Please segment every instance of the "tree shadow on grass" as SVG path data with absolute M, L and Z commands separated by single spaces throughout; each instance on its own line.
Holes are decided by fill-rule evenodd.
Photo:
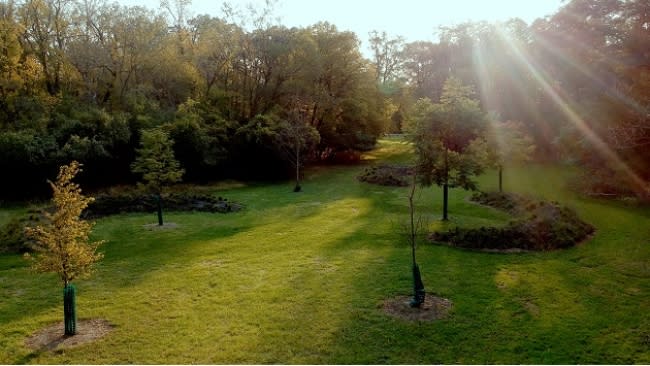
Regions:
M 295 342 L 281 345 L 284 357 L 266 360 L 272 362 L 377 364 L 382 363 L 556 363 L 595 362 L 598 349 L 570 335 L 593 336 L 592 319 L 600 316 L 600 308 L 590 303 L 572 264 L 562 261 L 569 256 L 575 256 L 574 252 L 509 255 L 467 252 L 445 247 L 423 246 L 417 252 L 427 291 L 454 300 L 455 307 L 449 319 L 431 323 L 410 323 L 392 319 L 383 314 L 379 304 L 390 296 L 411 294 L 412 285 L 409 246 L 399 245 L 394 235 L 379 227 L 376 217 L 369 218 L 376 210 L 396 212 L 397 206 L 372 199 L 366 214 L 355 217 L 354 221 L 362 222 L 343 236 L 319 248 L 319 255 L 304 263 L 300 272 L 293 275 L 285 288 L 285 298 L 310 297 L 308 304 L 297 300 L 280 321 L 304 332 L 304 327 L 316 327 L 320 342 L 313 344 Z M 496 276 L 506 268 L 518 268 L 538 285 L 520 286 L 513 292 L 503 292 Z M 276 329 L 269 329 L 260 335 L 255 345 L 272 344 L 278 334 Z M 556 264 L 537 272 L 531 268 L 546 268 L 542 263 L 565 263 L 560 266 Z M 567 298 L 574 306 L 554 308 Z M 544 286 L 545 276 L 554 275 L 553 283 Z M 337 273 L 345 278 L 344 284 L 334 279 Z
M 188 330 L 181 328 L 178 335 L 156 340 L 158 344 L 191 342 L 193 348 L 217 347 L 213 358 L 191 354 L 180 359 L 157 354 L 149 355 L 159 362 L 202 361 L 206 363 L 383 363 L 505 363 L 553 360 L 541 346 L 546 343 L 557 347 L 558 343 L 547 339 L 558 325 L 540 330 L 537 319 L 521 312 L 525 291 L 502 294 L 494 278 L 506 266 L 536 263 L 546 255 L 508 256 L 458 251 L 451 248 L 422 245 L 417 252 L 427 290 L 452 300 L 455 305 L 451 318 L 436 323 L 414 324 L 393 319 L 383 314 L 380 305 L 385 298 L 409 294 L 412 286 L 409 247 L 398 243 L 390 225 L 392 218 L 407 208 L 399 202 L 404 189 L 372 187 L 362 183 L 337 185 L 340 179 L 352 180 L 360 168 L 337 170 L 305 186 L 306 192 L 292 194 L 290 185 L 234 189 L 227 196 L 247 204 L 247 209 L 232 216 L 196 214 L 167 213 L 168 219 L 180 224 L 177 230 L 146 233 L 141 224 L 154 222 L 154 215 L 125 215 L 100 222 L 96 235 L 112 238 L 105 248 L 106 256 L 94 277 L 81 283 L 91 312 L 107 311 L 118 317 L 131 313 L 129 321 L 160 322 L 141 331 L 173 331 L 173 327 L 187 327 L 182 317 L 197 317 L 195 327 L 204 332 L 198 342 L 181 335 Z M 55 285 L 56 301 L 41 299 L 32 306 L 36 313 L 51 312 L 54 304 L 59 307 L 59 289 Z M 235 341 L 240 347 L 230 360 L 217 357 Z M 21 321 L 20 307 L 12 305 L 10 321 Z M 177 308 L 171 315 L 163 306 L 170 297 Z M 127 304 L 114 303 L 112 298 L 136 298 Z M 185 283 L 208 281 L 193 289 Z M 184 280 L 168 284 L 178 274 Z M 125 360 L 149 360 L 136 355 Z M 222 324 L 206 324 L 205 318 Z M 420 204 L 426 211 L 431 201 Z M 580 288 L 577 284 L 569 287 L 570 292 Z M 142 345 L 149 346 L 152 340 L 142 340 Z M 562 255 L 554 254 L 548 257 L 561 259 Z

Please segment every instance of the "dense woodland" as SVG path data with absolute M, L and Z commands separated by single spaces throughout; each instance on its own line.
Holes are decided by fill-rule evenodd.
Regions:
M 304 28 L 288 28 L 274 22 L 272 8 L 242 10 L 226 5 L 220 18 L 203 15 L 188 17 L 188 0 L 163 1 L 159 10 L 122 6 L 100 0 L 12 0 L 0 2 L 0 170 L 4 172 L 0 191 L 4 198 L 28 198 L 48 193 L 46 178 L 54 177 L 59 166 L 76 159 L 86 165 L 80 183 L 95 188 L 136 181 L 131 169 L 143 130 L 157 128 L 166 131 L 174 142 L 173 149 L 185 172 L 183 181 L 200 182 L 224 178 L 286 178 L 293 172 L 278 136 L 286 136 L 297 121 L 317 131 L 316 143 L 305 144 L 304 156 L 319 162 L 349 162 L 358 157 L 358 152 L 372 148 L 381 134 L 401 132 L 421 97 L 438 103 L 450 76 L 474 87 L 476 99 L 493 120 L 519 122 L 536 146 L 535 160 L 573 164 L 587 168 L 590 187 L 595 193 L 648 195 L 650 164 L 650 3 L 646 0 L 575 0 L 566 2 L 557 13 L 529 24 L 516 19 L 500 24 L 470 23 L 438 28 L 439 41 L 406 43 L 401 37 L 378 31 L 370 33 L 371 58 L 364 58 L 358 36 L 323 22 Z

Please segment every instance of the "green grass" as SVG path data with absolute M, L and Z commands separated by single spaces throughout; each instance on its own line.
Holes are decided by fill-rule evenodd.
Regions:
M 432 323 L 411 323 L 387 317 L 380 308 L 384 298 L 411 293 L 410 249 L 396 233 L 406 217 L 408 189 L 369 185 L 355 180 L 363 166 L 343 167 L 319 167 L 308 170 L 302 193 L 291 193 L 292 183 L 269 185 L 231 185 L 212 188 L 218 194 L 246 204 L 246 210 L 233 214 L 166 213 L 166 221 L 179 224 L 175 230 L 149 231 L 142 226 L 156 221 L 155 215 L 121 215 L 98 220 L 94 237 L 108 240 L 102 249 L 106 256 L 91 279 L 77 282 L 79 318 L 105 318 L 116 326 L 109 335 L 95 343 L 61 351 L 33 352 L 24 346 L 26 336 L 62 318 L 62 289 L 54 275 L 32 274 L 19 256 L 0 256 L 0 363 L 121 363 L 483 363 L 650 363 L 650 209 L 613 202 L 578 198 L 565 189 L 565 181 L 574 172 L 560 167 L 535 166 L 505 170 L 505 188 L 558 200 L 576 209 L 584 219 L 598 228 L 595 237 L 581 246 L 564 251 L 505 255 L 472 252 L 422 243 L 417 254 L 427 291 L 450 299 L 454 304 L 450 318 Z M 432 187 L 419 192 L 418 209 L 428 220 L 430 229 L 505 223 L 508 215 L 467 202 L 468 191 L 451 190 L 450 223 L 440 223 L 441 191 Z M 382 142 L 380 148 L 367 156 L 372 160 L 407 161 L 409 145 L 392 140 Z M 482 188 L 496 187 L 496 174 L 481 176 Z

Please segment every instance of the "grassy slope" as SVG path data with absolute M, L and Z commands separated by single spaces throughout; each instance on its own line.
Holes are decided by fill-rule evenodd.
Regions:
M 407 323 L 385 316 L 380 308 L 384 298 L 411 292 L 409 248 L 393 233 L 406 216 L 406 188 L 377 187 L 355 181 L 361 167 L 329 167 L 310 170 L 302 194 L 291 193 L 291 184 L 229 188 L 218 193 L 247 204 L 247 210 L 232 215 L 168 213 L 165 220 L 181 225 L 173 231 L 147 231 L 142 225 L 155 222 L 155 215 L 123 215 L 100 220 L 94 234 L 109 241 L 103 248 L 105 256 L 93 278 L 78 282 L 78 306 L 80 318 L 104 317 L 117 326 L 111 334 L 95 344 L 57 352 L 30 353 L 23 343 L 27 335 L 61 318 L 61 288 L 53 275 L 32 275 L 18 256 L 0 256 L 0 363 L 468 363 L 650 363 L 650 210 L 603 201 L 577 199 L 563 188 L 567 171 L 549 167 L 506 170 L 506 188 L 565 201 L 599 229 L 594 239 L 579 247 L 551 253 L 507 255 L 477 253 L 429 245 L 420 246 L 418 256 L 427 290 L 451 299 L 455 304 L 451 318 L 434 323 Z M 467 192 L 451 191 L 451 225 L 501 224 L 508 219 L 504 214 L 466 202 Z M 430 228 L 443 227 L 439 220 L 441 190 L 431 188 L 420 193 L 419 211 L 429 213 Z M 401 160 L 407 156 L 407 145 L 386 141 L 370 158 Z M 485 189 L 496 185 L 494 173 L 480 178 Z

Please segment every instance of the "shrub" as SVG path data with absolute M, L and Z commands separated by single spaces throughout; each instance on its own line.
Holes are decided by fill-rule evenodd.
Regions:
M 27 237 L 25 231 L 26 226 L 33 227 L 39 224 L 42 219 L 42 212 L 37 210 L 31 210 L 25 215 L 12 217 L 0 231 L 0 253 L 19 253 L 32 252 L 33 250 L 32 240 Z

